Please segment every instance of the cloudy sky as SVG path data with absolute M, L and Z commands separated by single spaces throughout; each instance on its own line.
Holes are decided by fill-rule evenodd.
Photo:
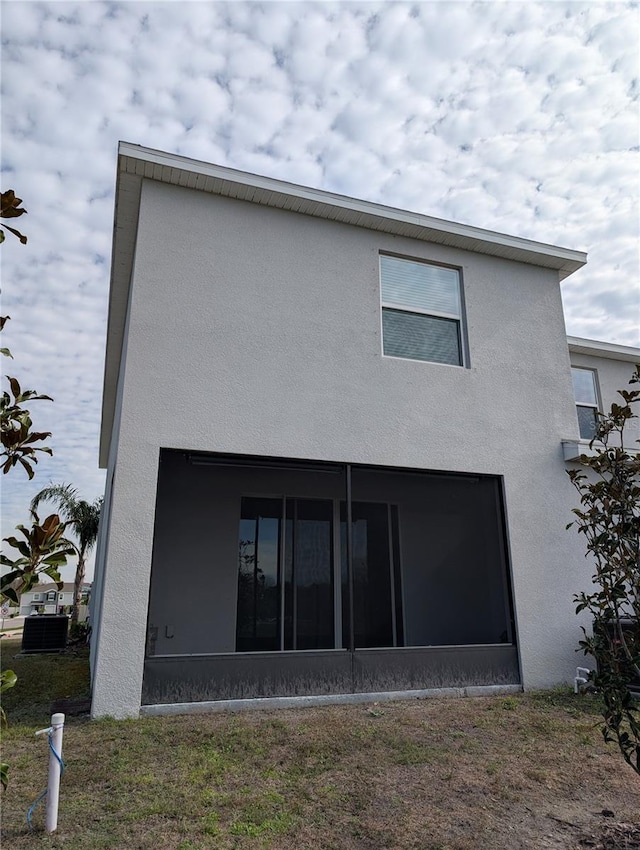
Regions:
M 639 96 L 638 69 L 640 14 L 637 3 L 436 2 L 406 3 L 21 2 L 2 2 L 2 189 L 14 188 L 29 212 L 16 223 L 30 238 L 26 247 L 10 236 L 2 247 L 3 313 L 12 316 L 4 336 L 16 359 L 3 365 L 26 386 L 52 395 L 56 402 L 32 404 L 36 428 L 53 432 L 54 458 L 42 460 L 32 483 L 18 470 L 3 478 L 2 537 L 27 518 L 29 498 L 48 482 L 72 482 L 89 501 L 102 493 L 104 476 L 97 462 L 117 143 L 122 140 L 444 218 L 589 252 L 589 264 L 563 284 L 568 333 L 630 345 L 639 345 Z

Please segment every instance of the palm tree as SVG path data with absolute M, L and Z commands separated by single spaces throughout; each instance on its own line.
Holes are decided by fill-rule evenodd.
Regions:
M 49 486 L 40 491 L 33 499 L 31 503 L 31 509 L 36 510 L 40 502 L 46 500 L 56 505 L 62 516 L 77 539 L 77 545 L 74 545 L 78 560 L 74 582 L 73 604 L 70 623 L 74 624 L 78 622 L 81 588 L 84 580 L 87 556 L 93 547 L 97 538 L 103 498 L 98 498 L 91 503 L 78 498 L 78 491 L 69 484 Z

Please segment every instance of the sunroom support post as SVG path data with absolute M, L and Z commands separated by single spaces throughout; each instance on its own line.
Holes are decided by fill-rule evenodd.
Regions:
M 346 464 L 345 469 L 346 513 L 346 532 L 347 566 L 349 605 L 349 650 L 352 654 L 355 650 L 354 595 L 353 554 L 352 511 L 352 468 L 350 464 Z

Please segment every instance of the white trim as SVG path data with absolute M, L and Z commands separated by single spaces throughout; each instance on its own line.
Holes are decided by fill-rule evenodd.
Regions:
M 581 354 L 637 363 L 640 362 L 640 348 L 616 344 L 607 342 L 576 337 L 571 336 L 567 336 L 567 340 L 569 351 L 573 353 Z M 576 368 L 590 368 L 588 367 L 576 366 Z
M 551 259 L 567 261 L 553 267 L 570 274 L 586 263 L 586 253 L 509 235 L 499 232 L 454 222 L 321 190 L 193 159 L 121 141 L 118 148 L 120 171 L 127 171 L 127 160 L 161 166 L 157 169 L 141 170 L 144 176 L 162 182 L 180 185 L 180 179 L 188 174 L 204 176 L 221 182 L 212 193 L 224 195 L 237 186 L 254 188 L 252 201 L 280 207 L 284 198 L 310 201 L 356 214 L 340 218 L 353 225 L 359 216 L 372 215 L 393 222 L 417 225 L 440 233 L 488 243 L 496 247 L 527 251 Z M 315 213 L 322 217 L 328 210 Z M 264 197 L 271 192 L 275 197 Z

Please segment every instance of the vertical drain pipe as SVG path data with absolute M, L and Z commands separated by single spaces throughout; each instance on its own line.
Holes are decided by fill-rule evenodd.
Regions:
M 51 739 L 49 758 L 48 786 L 46 812 L 45 827 L 47 833 L 53 833 L 57 828 L 60 780 L 62 765 L 62 750 L 63 732 L 65 716 L 62 712 L 52 716 L 51 725 Z

